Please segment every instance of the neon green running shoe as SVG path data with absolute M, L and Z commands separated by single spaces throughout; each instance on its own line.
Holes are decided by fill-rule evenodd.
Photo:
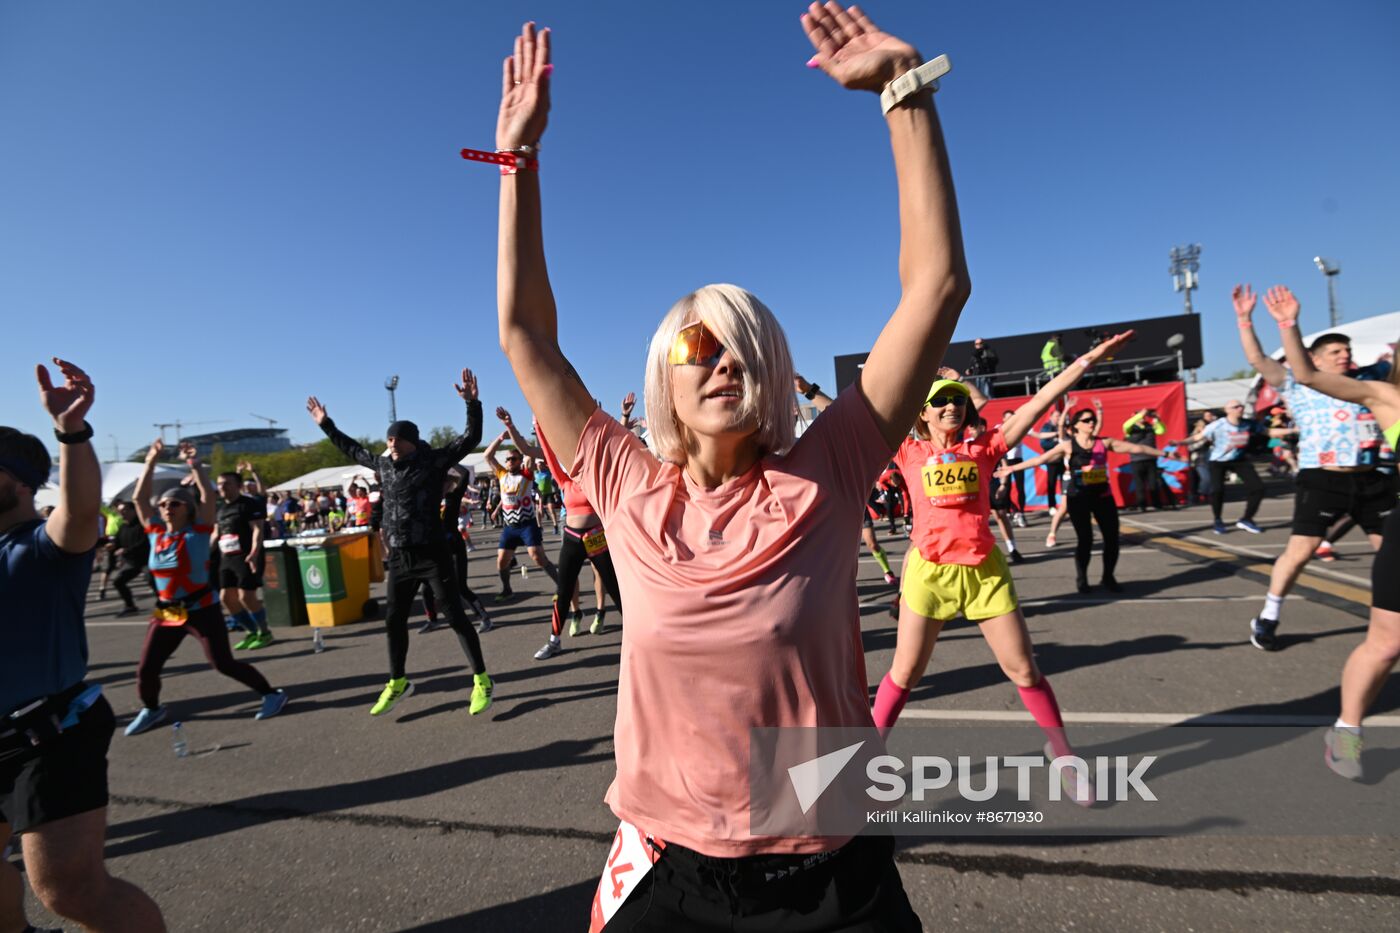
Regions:
M 469 710 L 471 715 L 476 715 L 484 711 L 491 705 L 493 685 L 491 678 L 486 674 L 474 675 L 474 685 L 471 695 L 471 702 Z
M 603 614 L 596 614 L 589 629 L 590 634 L 595 635 L 599 635 L 603 633 L 605 629 L 605 624 Z
M 275 639 L 271 631 L 259 633 L 251 640 L 248 648 L 254 650 L 264 648 L 272 644 Z
M 414 688 L 413 684 L 406 678 L 390 679 L 385 687 L 370 712 L 372 716 L 378 716 L 390 711 L 399 700 L 412 695 Z
M 583 613 L 580 611 L 571 614 L 571 618 L 569 628 L 569 634 L 571 638 L 579 635 L 582 629 Z
M 234 650 L 247 650 L 253 648 L 259 637 L 257 633 L 246 634 L 244 638 L 234 645 Z

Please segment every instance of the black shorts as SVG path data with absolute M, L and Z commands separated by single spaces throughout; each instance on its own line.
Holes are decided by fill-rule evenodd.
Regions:
M 1400 566 L 1400 508 L 1393 507 L 1384 521 L 1382 545 L 1375 555 L 1372 569 L 1373 607 L 1393 612 L 1400 612 L 1400 576 L 1394 569 Z
M 1396 498 L 1394 482 L 1388 475 L 1375 471 L 1347 473 L 1314 468 L 1301 470 L 1297 475 L 1292 534 L 1310 537 L 1324 537 L 1327 531 L 1344 516 L 1351 516 L 1366 534 L 1380 534 L 1386 516 L 1394 506 Z
M 220 589 L 236 588 L 242 590 L 256 590 L 263 585 L 263 572 L 261 566 L 256 572 L 252 570 L 241 555 L 222 556 L 219 565 L 218 584 Z
M 100 699 L 81 716 L 78 724 L 42 746 L 33 747 L 23 735 L 0 739 L 0 821 L 9 823 L 15 832 L 24 832 L 54 821 L 104 807 L 108 804 L 107 752 L 115 727 L 115 716 L 105 697 Z
M 764 855 L 735 858 L 712 858 L 677 845 L 668 843 L 653 867 L 607 922 L 604 931 L 677 931 L 699 929 L 766 929 L 792 931 L 845 930 L 920 931 L 923 925 L 909 902 L 893 857 L 893 838 L 886 836 L 858 837 L 823 859 L 807 855 Z

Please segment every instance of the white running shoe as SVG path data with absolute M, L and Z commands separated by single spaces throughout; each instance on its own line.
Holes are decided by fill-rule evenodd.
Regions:
M 551 639 L 533 655 L 536 660 L 546 660 L 562 653 L 562 644 Z

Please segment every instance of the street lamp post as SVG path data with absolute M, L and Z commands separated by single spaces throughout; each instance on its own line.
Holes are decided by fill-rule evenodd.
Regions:
M 389 394 L 390 404 L 390 423 L 397 422 L 395 395 L 396 389 L 399 382 L 399 376 L 396 374 L 385 380 L 385 387 Z
M 1314 263 L 1326 278 L 1328 293 L 1330 327 L 1335 328 L 1340 322 L 1340 314 L 1336 303 L 1335 279 L 1341 270 L 1340 263 L 1319 256 L 1314 258 Z
M 1198 243 L 1182 247 L 1173 247 L 1170 253 L 1171 265 L 1169 270 L 1173 278 L 1175 292 L 1183 292 L 1186 313 L 1194 314 L 1191 296 L 1191 292 L 1198 287 L 1199 258 L 1201 253 L 1201 247 Z

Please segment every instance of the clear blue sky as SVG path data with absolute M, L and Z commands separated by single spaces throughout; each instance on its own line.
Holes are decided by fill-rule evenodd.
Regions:
M 124 455 L 154 436 L 153 422 L 226 420 L 224 427 L 258 426 L 250 411 L 278 418 L 297 441 L 319 437 L 302 404 L 314 392 L 352 434 L 378 434 L 388 419 L 384 377 L 400 373 L 399 412 L 426 428 L 462 418 L 450 385 L 463 364 L 479 372 L 487 406 L 525 407 L 495 340 L 494 279 L 497 180 L 491 168 L 461 161 L 460 147 L 491 148 L 502 57 L 526 17 L 555 29 L 554 109 L 543 149 L 546 235 L 565 351 L 611 411 L 624 391 L 641 388 L 644 348 L 658 318 L 680 294 L 709 281 L 736 281 L 761 295 L 785 323 L 800 370 L 830 385 L 833 355 L 867 350 L 897 298 L 895 197 L 886 137 L 875 98 L 843 91 L 804 64 L 811 51 L 798 25 L 801 3 L 329 2 L 7 2 L 0 3 L 0 272 L 0 421 L 41 433 L 31 365 L 55 353 L 87 365 L 98 384 L 97 443 L 106 457 L 115 437 Z M 1209 376 L 1242 366 L 1227 297 L 1232 282 L 1289 283 L 1300 295 L 1308 328 L 1326 323 L 1325 283 L 1310 261 L 1318 252 L 1341 260 L 1340 297 L 1349 320 L 1399 309 L 1400 5 L 1392 0 L 964 3 L 871 0 L 865 9 L 882 27 L 955 64 L 938 99 L 953 163 L 975 291 L 957 338 L 1180 312 L 1166 257 L 1174 243 L 1203 243 L 1200 292 Z

